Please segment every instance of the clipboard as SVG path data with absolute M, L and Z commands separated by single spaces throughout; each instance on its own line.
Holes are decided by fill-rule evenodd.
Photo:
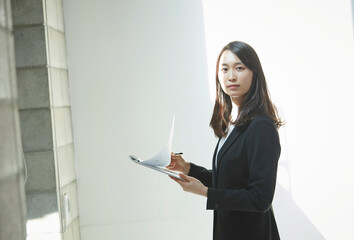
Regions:
M 130 157 L 132 161 L 138 164 L 149 168 L 157 171 L 168 175 L 180 180 L 184 181 L 186 180 L 182 179 L 179 175 L 179 172 L 166 169 L 166 168 L 155 166 L 144 163 L 144 161 L 140 159 L 139 158 L 132 155 L 128 156 Z

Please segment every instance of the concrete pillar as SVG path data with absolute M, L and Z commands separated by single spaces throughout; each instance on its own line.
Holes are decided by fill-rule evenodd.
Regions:
M 26 217 L 25 192 L 24 187 L 24 177 L 23 172 L 24 168 L 21 151 L 21 142 L 19 122 L 18 105 L 14 56 L 14 51 L 10 0 L 0 0 L 0 240 L 12 240 L 25 239 L 26 231 L 25 229 Z
M 69 98 L 68 77 L 67 70 L 62 0 L 12 0 L 12 9 L 18 83 L 20 118 L 23 148 L 28 168 L 28 179 L 26 183 L 26 193 L 28 214 L 27 229 L 28 240 L 37 239 L 62 239 L 67 240 L 80 239 L 76 186 L 71 118 L 71 110 Z

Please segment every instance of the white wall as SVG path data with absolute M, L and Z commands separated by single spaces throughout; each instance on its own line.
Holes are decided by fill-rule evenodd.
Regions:
M 204 1 L 205 34 L 201 1 L 196 0 L 170 1 L 163 0 L 103 1 L 64 0 L 64 10 L 77 172 L 81 232 L 83 240 L 100 239 L 166 239 L 166 234 L 171 234 L 170 239 L 212 239 L 212 213 L 205 210 L 205 199 L 184 192 L 166 176 L 154 173 L 130 162 L 127 155 L 132 154 L 145 158 L 152 156 L 163 146 L 167 138 L 173 112 L 177 113 L 173 151 L 184 151 L 187 159 L 207 167 L 211 167 L 211 157 L 216 141 L 208 124 L 211 115 L 212 105 L 206 73 L 212 74 L 217 53 L 227 42 L 237 39 L 250 43 L 256 50 L 261 58 L 273 100 L 279 107 L 288 124 L 281 131 L 282 150 L 274 208 L 282 239 L 354 239 L 353 220 L 349 217 L 354 214 L 353 157 L 354 116 L 351 106 L 354 101 L 353 66 L 353 37 L 350 1 L 328 1 L 297 1 Z
M 180 239 L 186 236 L 190 239 L 212 239 L 212 213 L 206 210 L 206 200 L 201 197 L 184 193 L 179 186 L 165 175 L 156 173 L 132 163 L 128 157 L 131 153 L 144 159 L 152 156 L 162 148 L 167 140 L 174 111 L 176 116 L 173 151 L 183 151 L 185 158 L 210 167 L 212 155 L 216 141 L 208 125 L 212 109 L 208 87 L 202 9 L 201 1 L 194 0 L 176 1 L 155 0 L 151 1 L 118 1 L 114 0 L 96 1 L 64 1 L 64 8 L 68 61 L 77 170 L 79 206 L 82 240 L 113 239 L 166 239 L 166 235 L 171 234 L 170 239 Z
M 247 42 L 253 46 L 258 53 L 264 69 L 272 97 L 287 122 L 287 127 L 280 129 L 282 150 L 278 174 L 278 181 L 274 205 L 274 210 L 281 235 L 285 240 L 354 239 L 353 221 L 354 185 L 354 146 L 354 113 L 353 109 L 354 99 L 354 54 L 353 43 L 352 8 L 350 1 L 321 0 L 273 1 L 251 1 L 203 0 L 205 19 L 206 45 L 209 66 L 214 67 L 215 59 L 220 49 L 225 43 L 235 39 Z M 214 72 L 210 71 L 212 82 Z

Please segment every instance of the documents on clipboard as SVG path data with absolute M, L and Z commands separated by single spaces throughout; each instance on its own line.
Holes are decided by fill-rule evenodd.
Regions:
M 160 172 L 171 176 L 178 179 L 185 181 L 184 179 L 180 178 L 179 173 L 178 171 L 174 171 L 166 169 L 165 167 L 169 165 L 171 161 L 171 152 L 173 136 L 175 117 L 174 115 L 173 117 L 172 124 L 167 144 L 165 146 L 158 154 L 151 158 L 147 160 L 142 160 L 132 155 L 129 156 L 133 162 L 137 163 L 138 164 L 149 168 Z

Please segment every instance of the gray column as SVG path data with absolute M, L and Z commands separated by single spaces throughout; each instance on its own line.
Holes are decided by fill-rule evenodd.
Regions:
M 24 177 L 23 173 L 24 167 L 21 155 L 21 143 L 17 97 L 16 76 L 15 71 L 13 38 L 10 0 L 0 0 L 0 240 L 12 240 L 25 239 L 26 231 L 25 229 L 26 217 L 25 192 L 24 187 Z
M 37 239 L 80 239 L 76 186 L 71 118 L 66 57 L 65 35 L 61 0 L 12 0 L 13 23 L 15 43 L 16 63 L 18 82 L 20 121 L 24 153 L 28 168 L 28 179 L 26 183 L 26 191 L 28 215 L 27 230 L 28 240 Z

